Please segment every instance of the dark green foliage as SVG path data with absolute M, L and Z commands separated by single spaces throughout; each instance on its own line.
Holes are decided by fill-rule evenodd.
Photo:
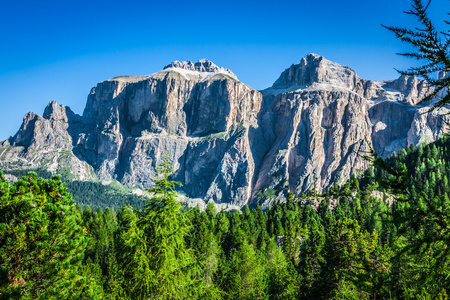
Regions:
M 450 159 L 450 140 L 447 136 L 440 140 L 432 144 L 419 146 L 417 150 L 385 160 L 377 157 L 375 152 L 366 158 L 377 168 L 380 177 L 376 180 L 388 191 L 396 195 L 396 199 L 390 211 L 392 222 L 382 230 L 387 235 L 386 242 L 397 241 L 388 243 L 396 253 L 393 259 L 393 264 L 395 268 L 393 273 L 394 279 L 402 281 L 403 287 L 396 286 L 395 290 L 398 297 L 413 297 L 413 295 L 421 294 L 425 297 L 436 298 L 443 288 L 450 285 L 450 250 L 448 246 L 450 242 L 450 202 L 448 196 L 450 192 L 447 179 L 450 169 L 448 163 Z
M 450 84 L 450 77 L 445 77 L 437 79 L 433 76 L 436 72 L 441 71 L 448 73 L 450 70 L 450 58 L 449 54 L 450 46 L 450 36 L 448 32 L 443 31 L 439 32 L 434 25 L 432 21 L 429 17 L 426 11 L 432 0 L 428 1 L 428 4 L 424 5 L 422 0 L 413 0 L 412 9 L 405 13 L 415 16 L 419 20 L 420 26 L 412 29 L 389 26 L 383 26 L 395 34 L 397 38 L 411 45 L 416 48 L 417 52 L 410 52 L 399 54 L 424 62 L 424 65 L 417 67 L 413 67 L 406 71 L 398 71 L 403 75 L 415 75 L 423 77 L 432 86 L 436 89 L 428 94 L 421 102 L 428 101 L 442 92 L 448 92 Z M 444 106 L 450 102 L 450 93 L 446 93 L 434 105 L 432 109 L 436 109 Z M 444 21 L 446 25 L 450 25 L 449 21 Z
M 443 298 L 449 285 L 450 269 L 449 263 L 450 253 L 448 246 L 450 242 L 450 211 L 448 174 L 449 170 L 449 143 L 448 136 L 428 146 L 410 147 L 400 151 L 398 157 L 393 156 L 387 160 L 382 159 L 371 148 L 371 154 L 365 157 L 377 170 L 377 178 L 373 178 L 386 190 L 394 194 L 396 199 L 390 212 L 391 224 L 383 227 L 387 236 L 385 240 L 395 251 L 392 276 L 395 283 L 393 290 L 398 298 Z M 431 1 L 425 6 L 421 0 L 413 0 L 412 9 L 407 13 L 416 16 L 420 23 L 420 28 L 411 29 L 388 27 L 399 38 L 415 47 L 418 52 L 401 54 L 426 62 L 423 66 L 399 72 L 404 75 L 417 75 L 425 78 L 434 90 L 421 101 L 429 101 L 435 96 L 438 100 L 433 106 L 431 110 L 444 106 L 450 102 L 450 79 L 447 75 L 437 79 L 432 76 L 440 70 L 445 75 L 450 69 L 450 59 L 449 55 L 450 35 L 446 32 L 438 32 L 426 11 Z
M 136 208 L 143 208 L 145 202 L 142 197 L 125 191 L 123 187 L 117 187 L 112 184 L 110 185 L 104 185 L 99 182 L 71 181 L 67 183 L 68 190 L 73 196 L 77 203 L 83 207 L 87 205 L 90 205 L 92 209 L 103 208 L 108 207 L 117 211 L 122 205 L 130 205 Z
M 376 250 L 377 244 L 377 234 L 374 232 L 371 234 L 362 231 L 356 220 L 343 219 L 339 221 L 327 230 L 326 238 L 323 250 L 323 260 L 321 274 L 322 279 L 319 292 L 320 298 L 327 299 L 338 299 L 351 298 L 358 299 L 371 297 L 381 293 L 379 286 L 373 287 L 377 282 L 378 276 L 383 276 L 378 274 L 389 271 L 378 264 L 383 262 L 377 256 Z
M 223 281 L 221 286 L 226 294 L 233 299 L 267 299 L 265 276 L 265 263 L 264 258 L 256 251 L 253 246 L 249 244 L 244 240 L 237 249 L 232 249 L 229 259 L 225 268 Z
M 241 212 L 217 212 L 213 203 L 209 203 L 204 212 L 197 208 L 182 212 L 174 188 L 176 183 L 168 179 L 172 172 L 169 163 L 162 164 L 162 176 L 151 190 L 152 197 L 144 206 L 139 197 L 110 186 L 87 182 L 69 182 L 67 189 L 58 177 L 51 179 L 51 173 L 38 169 L 39 175 L 49 180 L 38 179 L 36 175 L 20 171 L 10 172 L 19 177 L 28 175 L 11 186 L 0 174 L 0 299 L 216 299 L 446 299 L 450 289 L 450 137 L 445 137 L 429 145 L 411 146 L 384 160 L 372 149 L 363 156 L 373 164 L 360 178 L 353 177 L 341 186 L 334 184 L 323 196 L 311 191 L 299 197 L 285 191 L 286 201 L 275 200 L 275 204 L 264 213 L 258 204 L 252 211 L 246 205 Z M 440 108 L 450 102 L 448 91 L 450 77 L 436 79 L 431 75 L 437 71 L 450 72 L 449 44 L 448 33 L 439 34 L 426 14 L 427 7 L 419 0 L 413 0 L 414 5 L 409 13 L 419 18 L 422 27 L 418 29 L 388 28 L 399 38 L 415 47 L 418 52 L 403 54 L 426 62 L 424 66 L 399 72 L 404 75 L 420 75 L 436 88 L 424 101 L 438 95 L 442 96 L 432 109 Z M 275 199 L 282 191 L 267 190 L 257 195 L 257 202 L 266 196 Z M 315 205 L 299 205 L 308 196 Z M 74 202 L 67 190 L 73 193 Z
M 267 263 L 266 267 L 267 285 L 267 294 L 269 295 L 269 299 L 296 299 L 300 287 L 299 285 L 297 272 L 292 264 L 286 260 L 286 256 L 281 247 L 277 246 L 272 238 L 267 244 L 266 257 Z
M 288 192 L 286 202 L 278 201 L 265 212 L 258 205 L 252 210 L 244 206 L 241 212 L 217 212 L 213 203 L 208 204 L 205 211 L 195 208 L 182 213 L 173 182 L 169 180 L 170 168 L 165 164 L 162 177 L 151 191 L 153 196 L 142 210 L 123 205 L 116 213 L 112 208 L 92 210 L 89 205 L 84 208 L 73 206 L 73 214 L 78 216 L 84 227 L 80 233 L 83 238 L 82 251 L 85 257 L 79 256 L 67 269 L 80 278 L 79 285 L 86 287 L 81 291 L 110 299 L 188 299 L 340 299 L 344 298 L 411 299 L 438 299 L 448 292 L 450 273 L 448 247 L 450 243 L 447 222 L 449 216 L 450 138 L 445 137 L 435 143 L 406 149 L 386 160 L 373 158 L 374 167 L 366 172 L 367 177 L 358 178 L 354 177 L 340 187 L 336 185 L 323 195 L 310 194 L 319 206 L 300 205 L 302 198 Z M 4 267 L 1 276 L 7 281 L 8 273 Z M 10 295 L 14 292 L 10 283 Z
M 114 184 L 104 185 L 100 182 L 81 181 L 75 180 L 73 181 L 66 177 L 61 175 L 61 179 L 67 183 L 67 189 L 72 195 L 75 200 L 77 205 L 84 207 L 88 205 L 95 210 L 100 207 L 103 208 L 109 207 L 117 211 L 122 206 L 128 204 L 136 208 L 143 208 L 145 202 L 141 197 L 125 190 L 124 188 Z M 47 179 L 52 179 L 52 174 L 46 170 L 42 169 L 33 169 L 31 170 L 15 170 L 9 171 L 6 173 L 19 178 L 27 175 L 30 172 L 35 172 L 40 177 Z
M 114 209 L 101 209 L 101 201 L 82 200 L 84 189 L 94 191 L 92 195 L 108 194 L 108 188 L 89 183 L 74 188 L 77 207 L 58 178 L 46 181 L 31 174 L 11 186 L 0 178 L 0 299 L 18 298 L 29 299 L 39 298 L 180 299 L 447 299 L 450 283 L 450 137 L 445 137 L 429 145 L 411 146 L 384 160 L 372 149 L 363 156 L 373 164 L 360 179 L 354 176 L 341 186 L 334 184 L 326 193 L 319 195 L 314 191 L 298 196 L 285 191 L 286 201 L 277 200 L 265 213 L 258 204 L 252 211 L 246 206 L 240 211 L 229 212 L 217 211 L 213 203 L 208 204 L 204 212 L 197 208 L 182 212 L 174 187 L 176 183 L 170 180 L 171 168 L 166 162 L 160 171 L 163 176 L 150 191 L 152 196 L 143 209 L 121 206 L 116 214 Z M 111 204 L 116 207 L 125 202 L 123 198 Z

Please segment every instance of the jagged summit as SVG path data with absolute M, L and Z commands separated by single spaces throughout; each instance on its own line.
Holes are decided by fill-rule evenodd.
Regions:
M 65 106 L 52 101 L 46 108 L 42 117 L 34 113 L 28 113 L 16 135 L 8 140 L 0 143 L 0 168 L 5 171 L 23 169 L 46 169 L 54 173 L 69 172 L 75 179 L 108 181 L 115 180 L 128 187 L 150 188 L 157 175 L 156 169 L 169 152 L 169 161 L 178 173 L 177 180 L 183 182 L 183 191 L 188 197 L 235 205 L 253 204 L 267 190 L 285 190 L 287 183 L 292 191 L 300 193 L 312 187 L 321 192 L 335 182 L 341 182 L 359 170 L 367 168 L 367 163 L 356 153 L 367 150 L 367 141 L 378 151 L 387 155 L 409 145 L 436 140 L 445 131 L 450 115 L 441 118 L 448 110 L 423 115 L 428 107 L 414 106 L 428 91 L 426 82 L 415 77 L 403 76 L 395 80 L 375 81 L 360 79 L 353 69 L 330 61 L 317 54 L 309 54 L 285 70 L 271 88 L 261 93 L 236 80 L 230 80 L 235 74 L 204 59 L 195 63 L 188 61 L 170 63 L 162 71 L 146 76 L 120 76 L 97 84 L 90 92 L 83 115 L 79 116 Z M 259 204 L 267 207 L 272 201 L 270 197 Z
M 58 105 L 56 101 L 52 100 L 47 106 L 45 109 L 43 114 L 43 118 L 49 120 L 60 120 L 66 122 L 72 121 L 77 122 L 81 122 L 80 117 L 81 116 L 76 115 L 70 108 L 70 107 L 62 105 L 62 104 Z
M 188 60 L 186 61 L 181 61 L 181 62 L 177 60 L 165 66 L 162 70 L 170 70 L 175 69 L 179 72 L 181 70 L 202 73 L 209 73 L 218 74 L 220 73 L 228 75 L 237 80 L 236 75 L 230 70 L 226 68 L 220 67 L 216 65 L 212 62 L 206 59 L 201 59 L 194 63 Z M 207 74 L 202 74 L 205 75 Z
M 292 65 L 284 71 L 271 87 L 262 91 L 265 94 L 275 96 L 284 93 L 294 92 L 298 93 L 317 90 L 349 91 L 355 93 L 364 98 L 378 102 L 386 100 L 391 100 L 401 102 L 407 102 L 414 105 L 417 104 L 418 100 L 424 97 L 428 90 L 425 81 L 413 76 L 401 76 L 396 80 L 375 81 L 363 79 L 359 77 L 354 69 L 328 60 L 322 56 L 311 53 L 302 58 L 300 63 Z
M 189 60 L 185 61 L 181 61 L 181 62 L 177 60 L 165 66 L 163 69 L 175 68 L 194 71 L 203 72 L 217 72 L 221 69 L 225 70 L 223 69 L 225 68 L 220 68 L 212 62 L 206 59 L 202 59 L 194 63 Z M 232 71 L 227 70 L 230 72 Z
M 270 89 L 278 90 L 283 89 L 288 89 L 294 87 L 301 88 L 316 83 L 322 83 L 353 89 L 359 79 L 355 71 L 349 67 L 330 61 L 317 54 L 311 53 L 301 59 L 300 63 L 292 65 L 282 73 Z

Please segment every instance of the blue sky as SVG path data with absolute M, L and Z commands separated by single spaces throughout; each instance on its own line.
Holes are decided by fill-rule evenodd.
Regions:
M 155 73 L 174 60 L 196 60 L 206 58 L 221 66 L 231 69 L 241 81 L 257 89 L 270 87 L 282 71 L 309 53 L 316 53 L 324 56 L 328 59 L 352 67 L 361 78 L 379 80 L 399 77 L 393 68 L 404 69 L 415 62 L 395 54 L 409 49 L 379 24 L 412 27 L 416 25 L 415 18 L 401 13 L 410 8 L 411 0 L 345 1 L 288 1 L 284 0 L 260 1 L 169 1 L 130 1 L 60 0 L 56 1 L 4 0 L 0 12 L 0 24 L 2 31 L 0 54 L 0 140 L 4 140 L 18 131 L 24 114 L 31 111 L 41 114 L 50 100 L 69 106 L 78 114 L 82 114 L 90 88 L 98 82 L 118 75 L 145 75 Z M 433 0 L 430 7 L 430 15 L 441 24 L 450 8 L 449 0 Z

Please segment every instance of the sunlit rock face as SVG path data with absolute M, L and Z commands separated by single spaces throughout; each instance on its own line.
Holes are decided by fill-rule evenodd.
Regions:
M 335 182 L 340 183 L 359 170 L 367 169 L 367 163 L 359 155 L 363 151 L 368 151 L 368 143 L 386 156 L 411 144 L 417 144 L 436 140 L 446 129 L 444 120 L 440 119 L 439 114 L 445 113 L 446 109 L 430 114 L 421 114 L 430 108 L 425 106 L 415 106 L 430 90 L 425 81 L 412 77 L 402 76 L 396 80 L 382 81 L 372 81 L 359 78 L 353 69 L 327 60 L 319 55 L 309 54 L 298 63 L 285 70 L 271 88 L 263 90 L 263 103 L 259 118 L 260 126 L 256 133 L 258 139 L 264 140 L 264 147 L 255 158 L 256 168 L 252 190 L 254 195 L 266 187 L 277 189 L 287 186 L 294 192 L 299 193 L 311 188 L 321 191 Z
M 183 182 L 182 191 L 189 197 L 239 205 L 254 204 L 262 191 L 269 189 L 286 189 L 299 193 L 312 188 L 321 191 L 335 182 L 341 182 L 368 165 L 358 154 L 369 149 L 367 143 L 387 155 L 411 144 L 434 141 L 447 129 L 439 114 L 446 111 L 423 114 L 427 109 L 426 105 L 413 106 L 430 91 L 424 81 L 414 77 L 404 77 L 388 81 L 372 81 L 359 78 L 353 69 L 327 60 L 319 55 L 310 54 L 283 72 L 271 88 L 259 92 L 239 81 L 233 72 L 204 59 L 195 63 L 188 61 L 175 61 L 154 75 L 117 77 L 99 83 L 91 90 L 82 116 L 74 114 L 69 108 L 52 101 L 46 108 L 42 117 L 34 113 L 28 113 L 16 135 L 0 145 L 0 165 L 3 170 L 26 168 L 44 168 L 56 173 L 62 171 L 72 174 L 73 179 L 110 181 L 114 179 L 129 187 L 149 188 L 157 175 L 155 170 L 162 161 L 169 160 L 178 174 L 176 180 Z

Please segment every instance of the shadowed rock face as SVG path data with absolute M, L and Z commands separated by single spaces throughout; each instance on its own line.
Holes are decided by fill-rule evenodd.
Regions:
M 53 172 L 69 172 L 77 179 L 107 181 L 115 179 L 127 186 L 147 188 L 152 185 L 156 167 L 167 158 L 177 170 L 178 180 L 184 183 L 183 190 L 187 196 L 240 205 L 254 202 L 259 190 L 288 188 L 298 193 L 311 188 L 322 190 L 336 181 L 341 182 L 360 169 L 364 169 L 368 166 L 358 155 L 358 151 L 366 151 L 368 147 L 365 140 L 387 155 L 406 146 L 435 140 L 446 128 L 438 113 L 422 114 L 428 108 L 414 106 L 427 92 L 427 83 L 412 76 L 389 81 L 371 81 L 360 79 L 352 69 L 327 60 L 319 55 L 311 54 L 284 71 L 271 88 L 259 92 L 240 82 L 230 70 L 215 65 L 209 60 L 174 62 L 166 66 L 162 71 L 149 76 L 117 77 L 100 83 L 91 90 L 82 116 L 76 115 L 68 108 L 53 101 L 47 106 L 42 117 L 29 112 L 17 134 L 0 145 L 0 165 L 3 170 L 43 167 Z

